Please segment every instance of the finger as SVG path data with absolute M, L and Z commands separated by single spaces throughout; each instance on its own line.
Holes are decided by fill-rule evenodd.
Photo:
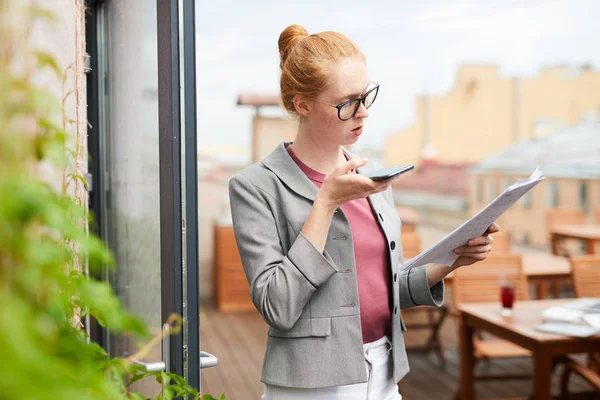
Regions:
M 466 254 L 483 253 L 487 253 L 491 252 L 492 248 L 491 245 L 485 245 L 481 246 L 472 246 L 457 248 L 457 254 L 463 254 L 468 255 Z
M 378 190 L 379 191 L 384 191 L 388 189 L 391 185 L 391 182 L 387 182 L 386 180 L 386 183 L 379 185 Z
M 493 237 L 489 236 L 480 236 L 482 237 L 477 237 L 469 240 L 469 241 L 466 246 L 476 246 L 481 245 L 492 244 L 494 241 Z
M 495 222 L 490 225 L 484 234 L 484 236 L 486 236 L 490 234 L 498 232 L 500 229 L 499 225 Z
M 391 185 L 391 181 L 374 181 L 370 179 L 365 177 L 366 184 L 369 186 L 370 190 L 369 194 L 374 194 L 382 192 L 388 189 Z
M 380 186 L 376 191 L 375 189 L 374 193 L 380 193 L 384 192 L 389 189 L 389 185 L 383 185 L 385 186 Z
M 335 171 L 335 175 L 339 176 L 340 175 L 346 174 L 352 170 L 363 166 L 367 164 L 368 163 L 368 159 L 367 158 L 363 158 L 357 157 L 358 158 L 353 158 L 344 163 L 336 168 L 334 171 Z
M 476 261 L 480 261 L 485 260 L 488 254 L 489 253 L 474 253 L 472 254 L 466 254 L 462 257 L 465 257 Z

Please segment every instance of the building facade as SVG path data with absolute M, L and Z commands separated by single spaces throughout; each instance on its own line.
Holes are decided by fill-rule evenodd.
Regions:
M 546 220 L 548 210 L 558 207 L 572 209 L 582 209 L 586 215 L 586 222 L 595 223 L 595 210 L 600 209 L 600 114 L 594 113 L 587 116 L 581 121 L 540 139 L 535 138 L 523 140 L 483 160 L 469 171 L 469 190 L 468 197 L 469 211 L 472 216 L 501 193 L 508 186 L 520 178 L 527 178 L 538 165 L 547 178 L 526 195 L 503 215 L 499 222 L 502 228 L 509 232 L 515 242 L 542 246 L 548 244 L 549 235 Z
M 496 65 L 464 65 L 458 69 L 455 86 L 446 94 L 438 96 L 418 96 L 415 102 L 415 121 L 400 132 L 390 135 L 386 140 L 384 160 L 386 165 L 410 163 L 419 164 L 423 158 L 432 158 L 441 163 L 472 163 L 477 162 L 519 140 L 547 135 L 557 123 L 572 124 L 579 120 L 585 112 L 596 110 L 600 105 L 600 72 L 587 67 L 576 69 L 560 67 L 542 69 L 535 78 L 514 78 L 501 76 Z

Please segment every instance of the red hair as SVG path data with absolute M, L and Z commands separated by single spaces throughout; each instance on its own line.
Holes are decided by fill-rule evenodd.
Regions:
M 357 57 L 366 62 L 365 57 L 356 44 L 343 34 L 337 32 L 327 31 L 315 34 L 309 35 L 305 28 L 299 25 L 289 25 L 280 35 L 278 43 L 279 47 L 281 75 L 280 81 L 281 99 L 284 107 L 290 114 L 296 114 L 293 98 L 297 95 L 302 95 L 308 97 L 314 97 L 326 87 L 331 65 L 341 59 L 349 57 Z

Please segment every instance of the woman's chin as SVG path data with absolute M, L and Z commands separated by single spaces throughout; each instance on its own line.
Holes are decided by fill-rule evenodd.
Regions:
M 346 142 L 346 146 L 347 145 L 355 144 L 360 139 L 360 135 L 352 135 L 351 137 L 347 138 Z

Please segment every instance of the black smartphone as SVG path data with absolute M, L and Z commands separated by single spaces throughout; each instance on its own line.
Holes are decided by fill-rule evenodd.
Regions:
M 367 174 L 365 176 L 375 181 L 380 181 L 390 179 L 409 171 L 414 169 L 414 165 L 410 164 L 408 165 L 404 165 L 388 167 L 378 169 Z

